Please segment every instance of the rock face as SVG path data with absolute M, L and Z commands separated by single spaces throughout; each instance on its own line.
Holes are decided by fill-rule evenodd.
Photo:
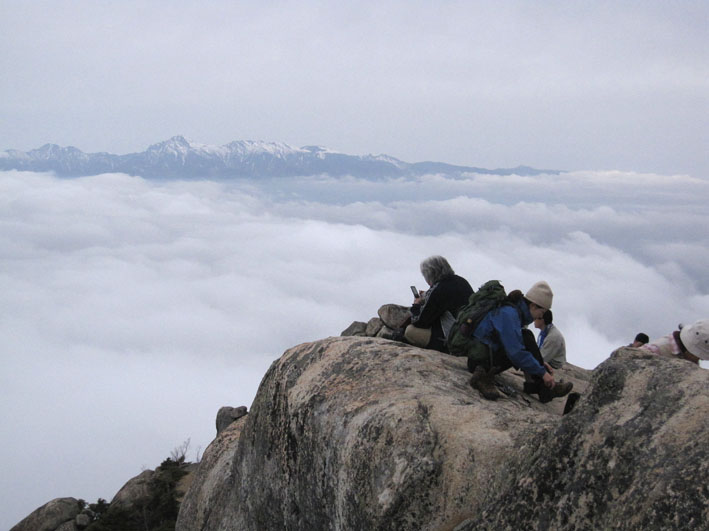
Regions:
M 142 502 L 149 497 L 149 486 L 155 475 L 155 471 L 147 469 L 143 471 L 138 475 L 126 482 L 120 490 L 116 493 L 111 501 L 111 506 L 126 509 L 130 508 Z
M 245 408 L 224 408 L 220 413 L 223 424 L 194 472 L 176 523 L 177 531 L 291 529 L 483 530 L 709 529 L 709 420 L 709 372 L 686 361 L 655 356 L 643 350 L 622 347 L 592 373 L 569 364 L 556 371 L 555 377 L 572 381 L 581 398 L 570 413 L 563 415 L 564 400 L 544 404 L 522 392 L 523 374 L 510 370 L 496 378 L 505 398 L 488 402 L 469 386 L 465 359 L 370 336 L 330 338 L 294 347 L 273 364 L 265 376 L 249 414 Z M 10 531 L 78 531 L 86 526 L 88 518 L 75 498 L 59 498 L 37 509 Z M 130 506 L 142 498 L 151 470 L 128 482 L 113 501 Z
M 74 521 L 81 511 L 78 499 L 67 497 L 65 498 L 57 498 L 38 508 L 17 524 L 11 528 L 11 531 L 56 531 L 60 529 L 73 531 L 79 528 Z
M 218 432 L 217 438 L 207 447 L 197 470 L 193 475 L 188 493 L 182 501 L 178 518 L 175 528 L 189 530 L 202 529 L 204 524 L 211 519 L 213 508 L 222 506 L 225 502 L 221 499 L 232 495 L 229 489 L 224 486 L 233 484 L 233 458 L 236 451 L 237 445 L 246 417 L 242 416 Z
M 245 406 L 235 407 L 224 406 L 218 411 L 216 419 L 216 429 L 218 434 L 236 420 L 247 414 L 247 409 Z
M 621 348 L 594 372 L 589 392 L 583 401 L 551 431 L 541 432 L 522 449 L 513 467 L 516 471 L 501 489 L 488 494 L 486 507 L 482 518 L 472 519 L 457 531 L 479 529 L 482 521 L 489 530 L 514 528 L 518 522 L 532 522 L 541 529 L 684 529 L 709 529 L 709 419 L 709 373 L 686 361 L 663 358 L 638 349 Z
M 541 433 L 552 433 L 562 420 L 563 400 L 544 404 L 522 393 L 522 374 L 506 373 L 497 378 L 509 396 L 496 402 L 485 401 L 468 384 L 469 376 L 465 359 L 377 338 L 344 336 L 302 345 L 287 351 L 266 373 L 249 414 L 220 434 L 207 451 L 197 473 L 205 479 L 194 482 L 181 507 L 176 530 L 303 529 L 450 529 L 482 513 L 492 492 L 502 492 L 512 471 L 507 465 L 527 443 Z M 587 371 L 570 366 L 557 372 L 562 378 L 574 381 L 577 389 L 583 391 L 589 378 Z
M 386 340 L 357 336 L 326 339 L 289 349 L 266 373 L 250 412 L 219 434 L 207 451 L 181 509 L 176 530 L 346 529 L 467 530 L 488 529 L 706 529 L 709 518 L 708 464 L 709 432 L 706 413 L 709 409 L 709 372 L 685 361 L 662 358 L 634 349 L 620 349 L 592 373 L 570 365 L 556 371 L 556 377 L 573 381 L 582 396 L 572 411 L 562 417 L 563 399 L 544 404 L 521 392 L 523 376 L 513 370 L 496 377 L 507 396 L 495 402 L 483 400 L 469 385 L 465 359 Z
M 55 499 L 38 508 L 11 529 L 11 531 L 80 531 L 88 527 L 100 529 L 134 529 L 136 524 L 135 515 L 139 515 L 141 529 L 154 519 L 154 513 L 161 508 L 155 505 L 165 501 L 165 496 L 171 494 L 164 489 L 170 484 L 162 465 L 155 470 L 145 470 L 125 483 L 112 499 L 104 515 L 102 511 L 96 512 L 94 507 L 88 506 L 84 501 L 69 497 Z M 195 463 L 185 463 L 181 461 L 177 464 L 182 476 L 175 485 L 174 494 L 179 505 L 190 485 L 197 467 Z M 160 500 L 155 500 L 155 481 L 160 483 Z M 167 525 L 164 514 L 161 514 L 162 524 Z M 99 523 L 92 521 L 101 514 Z M 176 519 L 173 514 L 172 523 Z
M 392 339 L 397 330 L 402 330 L 402 324 L 411 317 L 411 313 L 408 307 L 392 304 L 384 304 L 378 311 L 378 317 L 373 317 L 366 323 L 358 321 L 353 322 L 348 328 L 341 332 L 341 336 L 355 336 L 378 337 L 386 339 Z

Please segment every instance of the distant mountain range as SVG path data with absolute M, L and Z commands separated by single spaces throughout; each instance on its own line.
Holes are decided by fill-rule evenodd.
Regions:
M 457 176 L 467 173 L 477 173 L 501 175 L 536 175 L 542 173 L 560 173 L 555 170 L 539 170 L 524 166 L 506 169 L 489 169 L 453 165 L 439 162 L 426 162 L 408 163 L 386 155 L 355 156 L 336 152 L 317 146 L 295 148 L 283 143 L 255 141 L 235 141 L 222 146 L 212 146 L 191 142 L 180 135 L 153 145 L 143 152 L 120 155 L 105 153 L 85 153 L 74 147 L 62 147 L 51 143 L 27 152 L 15 150 L 0 151 L 0 170 L 48 171 L 64 177 L 75 177 L 117 172 L 149 178 L 171 179 L 280 177 L 318 175 L 376 178 L 438 174 Z

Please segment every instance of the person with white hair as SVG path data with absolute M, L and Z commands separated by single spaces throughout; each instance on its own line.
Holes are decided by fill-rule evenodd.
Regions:
M 709 319 L 703 319 L 687 326 L 679 325 L 679 329 L 667 335 L 643 345 L 639 348 L 649 351 L 662 356 L 683 359 L 699 365 L 699 360 L 709 360 Z
M 417 346 L 447 352 L 446 339 L 460 308 L 467 303 L 473 290 L 467 280 L 455 274 L 451 266 L 444 257 L 436 255 L 427 258 L 420 263 L 420 270 L 425 281 L 431 287 L 426 292 L 421 291 L 414 301 L 411 310 L 412 317 L 409 325 L 405 328 L 404 337 L 408 343 Z

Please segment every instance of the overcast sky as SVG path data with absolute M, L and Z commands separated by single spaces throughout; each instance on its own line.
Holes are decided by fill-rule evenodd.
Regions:
M 180 133 L 197 142 L 219 145 L 242 139 L 282 141 L 297 146 L 317 144 L 352 154 L 384 153 L 409 161 L 434 160 L 493 168 L 519 165 L 572 170 L 624 170 L 709 177 L 706 147 L 709 143 L 709 3 L 705 1 L 594 1 L 358 2 L 94 1 L 0 0 L 0 149 L 30 150 L 46 143 L 75 146 L 85 151 L 135 152 Z

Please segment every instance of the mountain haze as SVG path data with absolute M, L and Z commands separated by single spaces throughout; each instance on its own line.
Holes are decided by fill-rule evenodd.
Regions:
M 507 169 L 489 169 L 453 165 L 439 162 L 408 163 L 386 155 L 348 155 L 317 146 L 292 147 L 284 143 L 245 140 L 217 146 L 194 143 L 181 136 L 176 136 L 168 140 L 152 145 L 144 152 L 121 155 L 106 153 L 85 153 L 73 146 L 65 147 L 49 144 L 27 152 L 10 150 L 0 153 L 0 170 L 48 171 L 64 177 L 75 177 L 117 172 L 151 178 L 204 178 L 279 177 L 314 175 L 349 176 L 368 178 L 411 176 L 439 173 L 456 176 L 468 173 L 534 175 L 542 173 L 559 173 L 554 170 L 539 170 L 523 166 Z

